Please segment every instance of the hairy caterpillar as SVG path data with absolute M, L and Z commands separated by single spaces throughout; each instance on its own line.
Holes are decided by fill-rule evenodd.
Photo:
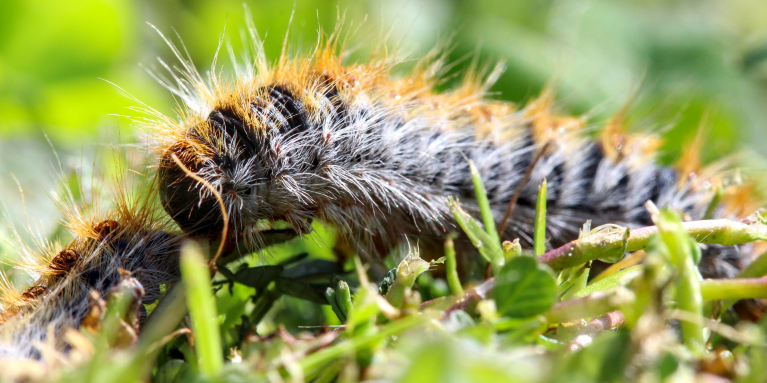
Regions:
M 523 108 L 487 98 L 487 90 L 501 71 L 493 71 L 484 82 L 472 71 L 459 88 L 440 93 L 435 90 L 445 59 L 437 52 L 420 61 L 408 77 L 392 79 L 392 69 L 398 60 L 386 56 L 363 63 L 345 64 L 338 31 L 325 38 L 306 56 L 291 57 L 285 51 L 273 65 L 266 59 L 260 38 L 251 24 L 250 35 L 254 56 L 234 68 L 234 78 L 219 76 L 215 63 L 205 77 L 168 41 L 183 67 L 177 71 L 164 64 L 172 79 L 156 74 L 160 82 L 185 102 L 178 121 L 155 112 L 150 140 L 159 156 L 160 193 L 163 206 L 185 232 L 195 235 L 211 235 L 221 231 L 223 220 L 211 193 L 170 159 L 176 155 L 186 168 L 213 185 L 225 202 L 231 226 L 245 242 L 258 246 L 257 222 L 263 219 L 288 221 L 299 235 L 309 232 L 314 218 L 335 228 L 346 242 L 369 261 L 380 258 L 406 240 L 417 240 L 423 254 L 440 255 L 445 232 L 457 231 L 443 198 L 456 195 L 468 211 L 477 212 L 468 159 L 473 161 L 482 175 L 496 221 L 500 221 L 515 190 L 538 149 L 548 146 L 524 187 L 503 238 L 520 238 L 523 244 L 531 243 L 536 188 L 544 178 L 549 181 L 547 236 L 554 247 L 577 237 L 581 225 L 589 219 L 596 226 L 609 223 L 631 226 L 652 224 L 643 203 L 647 200 L 685 212 L 688 218 L 701 218 L 714 197 L 715 188 L 726 182 L 690 161 L 679 169 L 659 166 L 653 161 L 658 141 L 651 136 L 628 134 L 620 115 L 610 121 L 597 141 L 586 137 L 587 119 L 556 115 L 549 92 Z M 730 197 L 719 211 L 750 213 L 752 206 Z M 719 254 L 737 264 L 736 249 L 712 247 L 708 254 Z M 716 261 L 703 275 L 725 274 L 733 266 Z M 727 190 L 737 195 L 742 189 L 735 185 Z
M 67 336 L 68 331 L 82 327 L 98 329 L 104 312 L 105 301 L 120 284 L 127 284 L 131 294 L 134 323 L 128 323 L 135 332 L 146 314 L 143 304 L 151 304 L 161 296 L 161 285 L 175 282 L 179 277 L 178 261 L 181 236 L 170 230 L 170 221 L 154 207 L 154 193 L 143 193 L 135 197 L 129 196 L 128 190 L 118 189 L 112 209 L 104 214 L 92 209 L 87 211 L 79 207 L 73 200 L 67 203 L 60 202 L 60 207 L 67 217 L 65 224 L 73 235 L 73 239 L 63 246 L 44 242 L 37 251 L 21 243 L 19 251 L 25 258 L 21 267 L 37 278 L 25 291 L 17 291 L 5 280 L 0 297 L 0 360 L 11 360 L 20 358 L 45 359 L 46 352 L 66 352 L 71 348 Z

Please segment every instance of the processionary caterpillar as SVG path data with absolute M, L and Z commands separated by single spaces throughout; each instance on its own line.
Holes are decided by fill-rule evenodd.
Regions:
M 482 176 L 496 222 L 500 222 L 526 170 L 532 167 L 502 239 L 520 238 L 523 246 L 531 244 L 536 191 L 542 180 L 548 180 L 547 237 L 553 247 L 577 238 L 581 226 L 588 220 L 595 226 L 611 223 L 632 227 L 651 224 L 645 201 L 684 212 L 689 219 L 701 219 L 723 180 L 694 164 L 681 170 L 657 165 L 654 159 L 659 143 L 652 135 L 629 134 L 621 115 L 611 119 L 597 140 L 586 137 L 587 119 L 556 115 L 550 91 L 523 107 L 487 98 L 488 89 L 501 72 L 497 67 L 484 81 L 472 70 L 458 87 L 441 93 L 434 91 L 446 58 L 439 51 L 426 56 L 406 78 L 392 78 L 397 59 L 379 53 L 367 63 L 344 63 L 344 44 L 338 31 L 320 38 L 316 48 L 306 55 L 290 56 L 286 48 L 273 64 L 266 59 L 261 40 L 251 23 L 249 30 L 253 55 L 234 67 L 234 77 L 221 76 L 215 63 L 205 76 L 168 40 L 182 68 L 174 69 L 162 62 L 171 78 L 155 73 L 160 82 L 185 103 L 178 120 L 153 112 L 149 141 L 161 158 L 159 167 L 160 191 L 163 206 L 187 234 L 216 235 L 224 224 L 210 192 L 184 173 L 170 158 L 175 154 L 186 166 L 216 188 L 225 201 L 231 226 L 244 242 L 258 246 L 258 220 L 285 220 L 301 235 L 310 232 L 313 219 L 335 228 L 343 241 L 372 263 L 403 242 L 418 243 L 423 255 L 440 256 L 446 233 L 458 230 L 443 200 L 448 196 L 457 196 L 466 210 L 478 214 L 468 163 L 471 159 Z M 733 266 L 719 261 L 702 263 L 703 275 L 732 274 Z M 736 249 L 711 246 L 707 252 L 717 259 L 733 258 Z M 754 207 L 738 202 L 726 209 L 748 215 Z M 531 159 L 546 145 L 546 151 L 535 165 Z M 475 251 L 463 238 L 462 254 Z
M 422 255 L 439 256 L 447 233 L 458 230 L 444 201 L 446 196 L 458 196 L 465 210 L 478 215 L 468 161 L 472 161 L 482 175 L 495 219 L 500 224 L 519 184 L 524 185 L 502 238 L 519 238 L 526 247 L 531 244 L 537 186 L 545 179 L 549 182 L 547 236 L 554 247 L 576 238 L 584 222 L 636 226 L 652 224 L 644 203 L 648 200 L 684 212 L 689 219 L 702 219 L 719 185 L 727 186 L 734 196 L 744 190 L 689 164 L 682 170 L 657 165 L 654 160 L 658 140 L 649 135 L 628 134 L 620 114 L 610 121 L 596 141 L 586 136 L 587 119 L 557 115 L 550 91 L 524 107 L 490 99 L 487 90 L 501 73 L 500 66 L 483 80 L 472 70 L 460 86 L 442 93 L 435 91 L 446 57 L 437 50 L 420 61 L 406 78 L 394 78 L 392 73 L 398 59 L 380 54 L 366 63 L 346 63 L 340 31 L 322 37 L 314 50 L 303 56 L 289 56 L 286 49 L 274 64 L 268 61 L 252 24 L 249 33 L 254 55 L 235 67 L 232 79 L 220 75 L 215 65 L 205 77 L 169 42 L 182 67 L 179 71 L 168 67 L 171 80 L 155 73 L 162 84 L 185 102 L 178 121 L 146 107 L 153 117 L 148 140 L 159 157 L 158 192 L 164 209 L 187 234 L 217 236 L 225 226 L 213 192 L 186 173 L 188 169 L 211 185 L 222 198 L 236 239 L 257 248 L 260 244 L 259 220 L 287 221 L 299 236 L 311 232 L 313 219 L 333 227 L 344 242 L 373 264 L 404 242 L 418 243 Z M 169 222 L 151 209 L 152 192 L 135 203 L 119 198 L 113 212 L 88 218 L 75 209 L 69 210 L 68 225 L 76 237 L 70 244 L 47 251 L 41 264 L 31 267 L 40 278 L 24 292 L 5 291 L 0 319 L 0 357 L 40 358 L 40 343 L 52 341 L 55 348 L 65 349 L 64 330 L 85 325 L 95 302 L 125 280 L 136 280 L 138 305 L 158 299 L 161 286 L 178 280 L 178 248 L 182 234 L 171 232 Z M 736 249 L 711 245 L 701 266 L 703 276 L 732 276 L 739 260 Z M 753 207 L 737 198 L 726 199 L 717 214 L 749 215 Z M 464 238 L 458 241 L 462 254 L 473 254 L 474 247 Z M 174 163 L 173 155 L 180 159 L 186 170 Z M 46 337 L 52 324 L 54 339 Z
M 25 291 L 16 291 L 3 276 L 0 318 L 0 360 L 12 360 L 20 358 L 44 359 L 45 352 L 65 352 L 71 349 L 66 333 L 83 327 L 99 330 L 108 298 L 120 285 L 131 292 L 131 307 L 132 323 L 128 323 L 134 336 L 146 315 L 145 305 L 153 303 L 162 295 L 161 286 L 175 282 L 180 276 L 178 261 L 182 236 L 172 230 L 172 223 L 156 207 L 156 194 L 142 189 L 132 195 L 129 186 L 121 184 L 114 196 L 111 210 L 104 212 L 92 206 L 87 209 L 78 205 L 73 198 L 58 198 L 60 208 L 66 215 L 65 224 L 74 238 L 64 246 L 42 242 L 39 250 L 23 245 L 18 249 L 25 258 L 21 267 L 37 278 Z

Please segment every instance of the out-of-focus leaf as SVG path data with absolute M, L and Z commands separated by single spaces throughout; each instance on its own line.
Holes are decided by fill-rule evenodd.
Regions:
M 595 282 L 589 285 L 575 294 L 575 298 L 583 297 L 598 291 L 604 291 L 613 289 L 619 286 L 624 286 L 634 278 L 642 274 L 642 265 L 636 265 L 617 272 L 605 278 Z
M 561 363 L 554 376 L 567 377 L 568 381 L 619 382 L 625 381 L 625 366 L 631 359 L 630 335 L 627 331 L 619 330 L 613 333 L 608 333 L 595 337 L 593 344 L 569 356 Z
M 507 332 L 503 334 L 502 342 L 504 346 L 517 346 L 527 344 L 529 344 L 546 332 L 548 329 L 548 323 L 539 316 L 535 316 L 526 320 L 520 320 Z

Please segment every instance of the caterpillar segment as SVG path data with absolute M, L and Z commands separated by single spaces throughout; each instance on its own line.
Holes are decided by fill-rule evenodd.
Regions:
M 67 354 L 78 345 L 71 336 L 72 330 L 100 331 L 108 300 L 128 293 L 129 305 L 117 343 L 128 345 L 135 341 L 140 324 L 146 316 L 145 305 L 153 304 L 162 294 L 162 286 L 174 283 L 180 276 L 178 263 L 181 235 L 171 230 L 172 223 L 153 206 L 151 193 L 135 199 L 120 198 L 110 212 L 86 211 L 71 204 L 59 204 L 67 216 L 65 223 L 74 237 L 68 244 L 42 243 L 39 251 L 23 244 L 17 248 L 24 258 L 18 265 L 36 278 L 26 289 L 17 292 L 4 277 L 0 298 L 0 360 L 7 361 L 22 359 L 42 360 L 58 358 L 53 355 Z
M 548 91 L 524 107 L 488 98 L 487 91 L 502 70 L 497 68 L 482 82 L 472 70 L 462 85 L 441 93 L 434 90 L 441 77 L 443 57 L 432 53 L 410 75 L 399 79 L 391 74 L 396 60 L 386 57 L 365 63 L 344 64 L 337 33 L 321 40 L 314 51 L 304 57 L 283 55 L 272 65 L 266 60 L 259 37 L 253 32 L 254 64 L 236 65 L 233 77 L 222 76 L 214 65 L 205 77 L 168 42 L 182 64 L 180 71 L 169 69 L 168 78 L 155 74 L 161 82 L 185 103 L 178 120 L 150 111 L 155 116 L 147 131 L 159 159 L 160 196 L 164 208 L 187 234 L 218 235 L 224 224 L 212 192 L 188 175 L 189 171 L 207 181 L 222 197 L 237 239 L 258 247 L 259 235 L 256 223 L 261 220 L 283 220 L 291 224 L 299 236 L 309 232 L 314 218 L 336 229 L 343 241 L 368 260 L 381 259 L 403 242 L 418 243 L 422 254 L 440 256 L 446 233 L 459 231 L 444 202 L 447 196 L 456 196 L 467 211 L 478 214 L 469 167 L 470 159 L 481 173 L 495 219 L 499 222 L 537 151 L 548 148 L 533 168 L 502 238 L 519 238 L 524 246 L 531 246 L 537 187 L 545 178 L 548 182 L 547 235 L 549 246 L 558 246 L 578 237 L 579 230 L 588 219 L 595 226 L 611 223 L 632 227 L 652 224 L 645 201 L 682 211 L 688 219 L 702 219 L 716 192 L 716 185 L 724 185 L 733 194 L 745 190 L 717 174 L 709 175 L 705 168 L 663 167 L 654 162 L 661 140 L 650 134 L 630 133 L 625 124 L 625 110 L 609 121 L 595 140 L 585 133 L 592 128 L 586 117 L 560 116 L 555 110 L 553 93 Z M 714 266 L 700 268 L 706 277 L 723 271 L 720 261 L 738 259 L 738 249 L 710 247 Z M 736 212 L 742 216 L 751 212 L 729 206 L 718 207 L 717 215 Z M 464 255 L 475 251 L 465 239 L 461 248 Z M 185 165 L 183 170 L 171 159 L 174 155 Z

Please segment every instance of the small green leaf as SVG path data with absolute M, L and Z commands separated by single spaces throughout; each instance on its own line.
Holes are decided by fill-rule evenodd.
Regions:
M 287 278 L 279 277 L 275 281 L 276 283 L 275 288 L 280 292 L 284 294 L 316 303 L 324 305 L 324 304 L 328 304 L 326 297 L 309 285 L 305 283 Z
M 577 298 L 583 297 L 598 291 L 605 291 L 613 289 L 619 286 L 624 286 L 636 277 L 642 274 L 643 270 L 641 265 L 635 265 L 619 271 L 611 275 L 593 283 L 581 290 L 575 293 L 574 297 Z
M 244 285 L 258 289 L 263 288 L 280 276 L 283 271 L 283 266 L 273 266 L 263 266 L 247 268 L 237 271 L 234 275 L 235 281 Z
M 496 274 L 499 271 L 505 262 L 503 251 L 499 242 L 494 240 L 480 225 L 479 223 L 461 208 L 458 202 L 450 196 L 447 201 L 447 205 L 456 221 L 468 236 L 472 243 L 478 250 L 483 257 L 491 264 Z
M 319 259 L 310 259 L 305 261 L 301 262 L 294 266 L 284 270 L 281 275 L 283 277 L 300 280 L 321 277 L 329 277 L 333 275 L 343 273 L 343 267 L 334 261 L 331 261 Z
M 513 258 L 505 265 L 497 276 L 496 284 L 493 293 L 498 312 L 505 316 L 517 318 L 528 317 L 546 312 L 555 302 L 557 293 L 555 277 L 548 271 L 540 267 L 535 258 L 524 256 L 519 256 Z

